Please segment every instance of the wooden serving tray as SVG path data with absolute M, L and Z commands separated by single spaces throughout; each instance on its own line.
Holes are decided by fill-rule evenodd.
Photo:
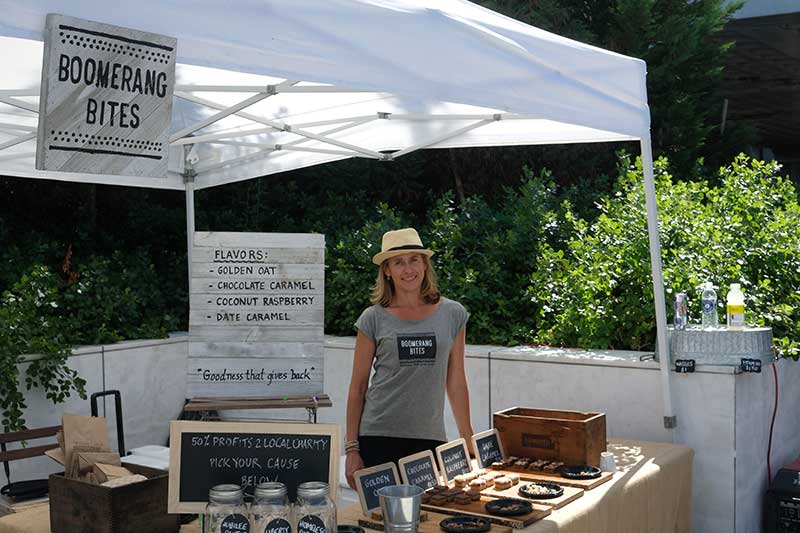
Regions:
M 614 472 L 602 472 L 600 477 L 592 479 L 583 480 L 566 478 L 559 475 L 510 467 L 511 468 L 496 471 L 501 473 L 510 472 L 520 474 L 520 481 L 547 481 L 556 483 L 563 486 L 580 488 L 584 490 L 591 490 L 607 482 L 613 478 Z
M 544 506 L 537 503 L 531 502 L 533 505 L 533 511 L 525 515 L 515 516 L 500 516 L 491 514 L 486 511 L 484 507 L 486 503 L 495 499 L 487 496 L 481 496 L 481 499 L 467 504 L 459 504 L 452 502 L 446 503 L 439 506 L 428 504 L 422 504 L 422 508 L 433 512 L 451 515 L 465 515 L 476 516 L 490 520 L 492 523 L 510 527 L 516 529 L 521 529 L 549 515 L 552 511 L 551 507 Z M 438 528 L 438 522 L 436 524 Z
M 480 492 L 483 495 L 492 498 L 516 498 L 528 501 L 534 504 L 550 507 L 555 510 L 560 508 L 583 496 L 585 490 L 575 487 L 563 486 L 564 490 L 564 494 L 558 498 L 546 499 L 531 499 L 519 495 L 519 488 L 522 483 L 501 491 L 495 490 L 493 486 Z

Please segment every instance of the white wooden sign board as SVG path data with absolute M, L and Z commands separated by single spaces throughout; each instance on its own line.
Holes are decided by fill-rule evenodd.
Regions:
M 38 170 L 119 175 L 166 179 L 175 70 L 177 40 L 171 37 L 55 14 L 48 14 L 46 22 L 37 143 L 36 166 Z
M 195 232 L 194 237 L 190 302 L 190 344 L 187 368 L 187 391 L 190 398 L 274 398 L 318 395 L 324 392 L 323 336 L 324 332 L 324 235 L 314 234 Z

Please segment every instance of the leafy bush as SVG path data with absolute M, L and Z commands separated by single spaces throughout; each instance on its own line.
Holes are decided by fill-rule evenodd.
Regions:
M 451 194 L 443 196 L 432 210 L 428 226 L 423 229 L 423 239 L 437 253 L 433 257 L 439 276 L 443 295 L 462 302 L 471 314 L 468 330 L 469 341 L 505 345 L 515 344 L 525 337 L 531 326 L 530 320 L 536 316 L 536 308 L 523 289 L 528 285 L 529 274 L 534 267 L 540 243 L 557 240 L 558 232 L 553 209 L 555 203 L 554 188 L 548 173 L 536 178 L 528 171 L 518 189 L 506 189 L 495 207 L 480 197 L 470 197 L 459 207 L 454 206 Z
M 728 285 L 740 282 L 745 293 L 748 323 L 772 326 L 777 344 L 786 356 L 797 359 L 800 352 L 798 314 L 800 303 L 800 216 L 797 192 L 788 178 L 779 177 L 779 165 L 753 160 L 741 155 L 719 172 L 719 186 L 710 186 L 705 181 L 689 182 L 675 181 L 669 173 L 666 159 L 657 160 L 655 167 L 664 278 L 668 296 L 680 291 L 690 294 L 689 317 L 700 317 L 699 297 L 695 288 L 707 279 L 719 287 L 721 312 Z M 530 298 L 541 306 L 538 331 L 533 332 L 537 342 L 593 347 L 652 349 L 656 337 L 641 161 L 621 172 L 616 194 L 600 203 L 600 216 L 590 224 L 566 210 L 562 222 L 574 226 L 574 235 L 567 240 L 563 251 L 544 244 L 529 288 Z M 668 316 L 672 318 L 672 305 L 668 305 Z
M 74 391 L 85 399 L 85 381 L 67 366 L 67 361 L 70 351 L 70 343 L 65 339 L 58 301 L 58 278 L 45 267 L 37 267 L 29 274 L 23 275 L 12 289 L 4 292 L 0 309 L 0 406 L 2 410 L 2 423 L 4 431 L 16 431 L 24 428 L 23 410 L 26 406 L 20 385 L 17 365 L 25 354 L 37 354 L 41 357 L 32 361 L 25 372 L 25 384 L 28 389 L 38 386 L 44 389 L 47 397 L 55 403 L 63 402 Z
M 20 386 L 17 365 L 24 355 L 39 355 L 28 366 L 25 377 L 26 388 L 41 387 L 54 403 L 63 402 L 73 391 L 85 398 L 84 380 L 68 367 L 67 359 L 74 345 L 108 343 L 126 339 L 163 337 L 178 327 L 178 319 L 171 310 L 171 303 L 162 289 L 165 285 L 159 278 L 147 254 L 141 250 L 129 253 L 114 252 L 111 257 L 90 256 L 75 267 L 70 249 L 62 265 L 60 277 L 42 265 L 34 266 L 29 274 L 25 274 L 4 294 L 0 308 L 0 403 L 5 431 L 13 431 L 24 427 L 23 409 L 25 405 Z

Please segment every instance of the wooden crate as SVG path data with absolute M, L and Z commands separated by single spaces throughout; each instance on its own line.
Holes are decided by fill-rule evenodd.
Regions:
M 125 464 L 126 468 L 135 473 L 145 475 L 149 480 L 124 486 L 111 488 L 92 484 L 74 479 L 68 479 L 60 474 L 52 474 L 49 479 L 51 532 L 56 533 L 132 533 L 146 531 L 150 533 L 171 533 L 179 531 L 179 514 L 167 514 L 168 476 L 166 472 L 136 465 Z
M 597 413 L 515 407 L 493 414 L 493 425 L 498 431 L 507 455 L 563 462 L 568 465 L 582 465 L 599 466 L 601 452 L 606 451 L 607 440 L 605 414 Z

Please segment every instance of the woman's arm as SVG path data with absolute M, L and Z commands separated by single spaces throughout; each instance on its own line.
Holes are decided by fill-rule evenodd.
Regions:
M 466 329 L 463 329 L 455 339 L 449 357 L 446 387 L 449 401 L 453 412 L 460 436 L 466 440 L 469 451 L 474 454 L 472 447 L 471 438 L 474 433 L 471 422 L 469 394 L 465 368 L 465 341 Z
M 357 335 L 354 353 L 354 358 L 351 382 L 349 387 L 346 414 L 346 441 L 353 441 L 358 440 L 360 423 L 372 365 L 375 351 L 375 343 L 367 336 L 359 330 Z M 346 478 L 349 486 L 355 490 L 355 484 L 353 476 L 354 472 L 363 468 L 364 464 L 359 452 L 356 450 L 346 453 Z

